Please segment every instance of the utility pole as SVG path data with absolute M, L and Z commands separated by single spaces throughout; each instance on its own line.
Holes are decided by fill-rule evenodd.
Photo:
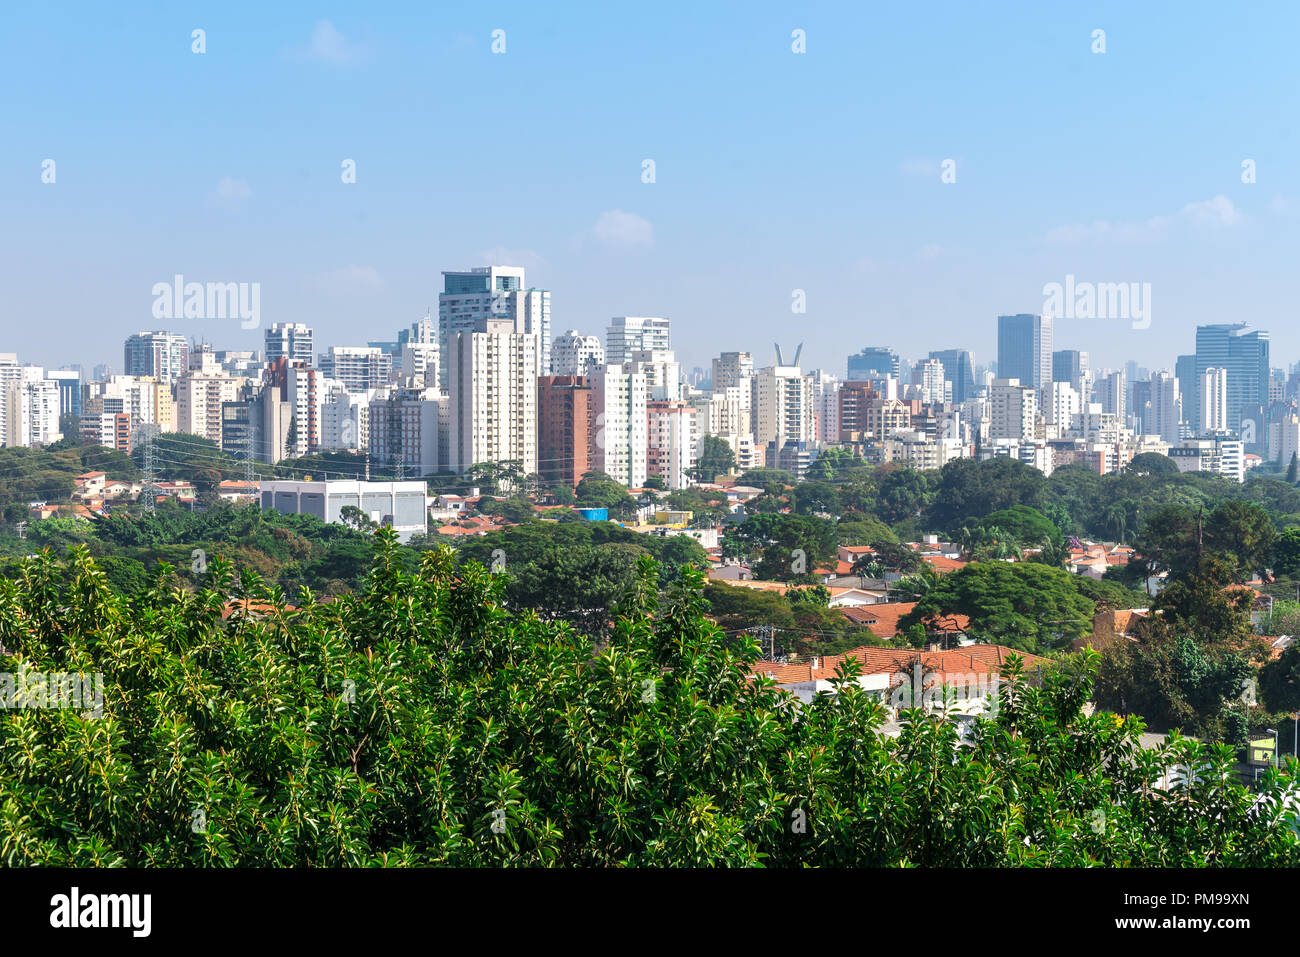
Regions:
M 151 424 L 142 424 L 137 428 L 136 437 L 143 441 L 143 469 L 144 475 L 142 489 L 142 494 L 144 498 L 144 509 L 147 514 L 151 515 L 155 514 L 157 493 L 156 486 L 157 478 L 155 470 L 155 453 L 153 441 L 155 427 Z
M 250 492 L 254 485 L 253 444 L 253 428 L 251 407 L 244 439 L 244 481 Z

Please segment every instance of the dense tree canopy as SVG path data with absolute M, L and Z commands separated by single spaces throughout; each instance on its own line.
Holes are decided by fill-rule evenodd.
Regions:
M 901 629 L 916 624 L 942 623 L 956 614 L 969 618 L 969 633 L 978 640 L 1001 644 L 1024 651 L 1039 652 L 1066 647 L 1071 639 L 1090 632 L 1095 604 L 1080 593 L 1071 574 L 1039 563 L 973 562 L 945 576 L 919 600 L 914 609 L 898 623 Z
M 662 594 L 648 558 L 619 606 L 608 642 L 599 650 L 571 628 L 504 606 L 504 578 L 435 548 L 411 571 L 385 530 L 366 586 L 356 595 L 288 608 L 280 592 L 215 560 L 194 594 L 162 582 L 132 600 L 115 593 L 84 548 L 66 563 L 42 554 L 0 582 L 0 637 L 7 671 L 103 674 L 101 707 L 90 710 L 18 707 L 0 712 L 0 858 L 6 865 L 321 866 L 358 865 L 813 866 L 1300 865 L 1291 776 L 1269 771 L 1257 796 L 1234 781 L 1231 750 L 1176 738 L 1156 751 L 1138 747 L 1142 722 L 1081 711 L 1091 691 L 1091 659 L 1076 673 L 1047 671 L 1041 689 L 1021 679 L 1012 661 L 994 715 L 978 720 L 964 743 L 943 713 L 905 712 L 900 736 L 883 736 L 884 708 L 855 683 L 852 660 L 839 671 L 838 691 L 803 707 L 765 680 L 746 677 L 757 648 L 731 642 L 703 618 L 702 575 L 689 570 Z M 222 615 L 229 601 L 246 597 L 264 603 L 262 612 Z M 1161 782 L 1175 765 L 1191 771 Z

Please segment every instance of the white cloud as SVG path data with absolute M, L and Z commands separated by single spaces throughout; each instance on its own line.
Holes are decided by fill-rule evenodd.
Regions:
M 1227 196 L 1220 194 L 1209 200 L 1189 204 L 1183 208 L 1183 215 L 1198 223 L 1216 226 L 1231 226 L 1239 224 L 1244 217 Z
M 251 188 L 246 180 L 233 178 L 228 176 L 222 178 L 218 183 L 215 189 L 209 196 L 210 205 L 231 209 L 239 208 L 252 194 Z
M 344 65 L 353 63 L 368 57 L 368 49 L 350 40 L 337 30 L 330 20 L 321 20 L 315 26 L 304 54 L 305 58 L 338 65 Z
M 620 209 L 602 211 L 593 228 L 594 235 L 602 241 L 614 245 L 623 245 L 627 246 L 640 245 L 649 246 L 653 245 L 653 226 L 649 221 L 633 213 L 626 212 Z
M 1186 204 L 1177 214 L 1151 217 L 1141 221 L 1118 221 L 1099 220 L 1089 224 L 1070 224 L 1048 230 L 1043 239 L 1050 244 L 1072 244 L 1109 239 L 1121 242 L 1134 243 L 1151 242 L 1165 239 L 1175 227 L 1229 228 L 1243 223 L 1246 217 L 1227 196 L 1220 194 L 1208 200 Z
M 376 269 L 370 266 L 349 265 L 349 266 L 319 274 L 315 278 L 317 285 L 327 293 L 338 295 L 378 292 L 384 288 L 384 281 Z

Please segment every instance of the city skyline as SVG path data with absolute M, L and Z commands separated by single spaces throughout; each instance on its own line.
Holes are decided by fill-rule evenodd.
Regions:
M 528 269 L 530 285 L 556 291 L 551 328 L 599 335 L 613 316 L 673 316 L 682 365 L 705 367 L 744 329 L 757 356 L 766 342 L 805 342 L 803 367 L 836 370 L 843 355 L 879 341 L 916 360 L 935 348 L 969 350 L 986 365 L 997 350 L 986 316 L 1042 312 L 1049 283 L 1150 284 L 1148 328 L 1120 319 L 1055 318 L 1055 348 L 1088 350 L 1096 366 L 1172 367 L 1199 325 L 1241 320 L 1272 331 L 1276 356 L 1300 356 L 1300 334 L 1287 319 L 1289 270 L 1297 250 L 1293 131 L 1275 120 L 1296 102 L 1285 46 L 1300 16 L 1282 6 L 1247 16 L 1196 3 L 1197 17 L 1104 4 L 1081 13 L 1021 8 L 985 12 L 942 3 L 924 20 L 901 11 L 820 13 L 759 4 L 746 18 L 678 6 L 636 21 L 504 5 L 487 18 L 468 5 L 353 16 L 290 3 L 268 24 L 248 4 L 162 14 L 148 30 L 120 31 L 105 10 L 16 9 L 0 50 L 14 76 L 40 76 L 41 96 L 12 104 L 0 174 L 9 223 L 0 251 L 10 312 L 5 347 L 40 365 L 115 363 L 123 335 L 158 328 L 232 348 L 256 348 L 270 323 L 307 323 L 321 342 L 360 345 L 437 309 L 441 272 L 505 262 Z M 260 327 L 229 319 L 153 320 L 151 288 L 179 274 L 200 282 L 260 283 Z M 1047 64 L 1030 85 L 992 65 L 1018 60 Z M 79 56 L 53 75 L 42 67 L 70 47 Z M 509 150 L 454 149 L 500 136 Z M 1094 30 L 1105 29 L 1105 53 L 1094 52 Z M 203 30 L 204 53 L 193 52 L 192 31 Z

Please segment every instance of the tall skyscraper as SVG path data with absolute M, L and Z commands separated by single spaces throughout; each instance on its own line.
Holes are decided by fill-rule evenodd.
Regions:
M 883 347 L 865 347 L 858 353 L 848 357 L 846 369 L 846 381 L 868 381 L 890 376 L 900 378 L 900 358 L 894 351 Z
M 607 328 L 605 359 L 607 365 L 621 364 L 632 360 L 637 352 L 665 352 L 671 350 L 670 337 L 671 320 L 663 317 L 614 317 Z
M 1269 337 L 1267 331 L 1244 332 L 1246 323 L 1197 326 L 1196 335 L 1195 371 L 1199 385 L 1203 383 L 1202 375 L 1210 368 L 1227 370 L 1226 406 L 1227 428 L 1231 430 L 1239 429 L 1242 407 L 1267 404 L 1269 376 Z M 1208 431 L 1206 423 L 1200 422 L 1199 431 Z M 1198 408 L 1204 410 L 1205 404 L 1202 398 L 1198 403 Z
M 959 404 L 974 396 L 976 389 L 972 354 L 969 350 L 949 349 L 950 350 L 930 351 L 929 359 L 938 359 L 943 365 L 944 377 L 952 386 L 952 401 Z
M 189 346 L 184 336 L 163 331 L 142 331 L 127 338 L 124 348 L 124 374 L 129 376 L 152 377 L 171 386 L 187 369 Z
M 1018 379 L 1020 384 L 1037 389 L 1046 389 L 1052 380 L 1053 325 L 1050 317 L 1026 314 L 998 316 L 998 378 L 1003 379 Z
M 1052 353 L 1052 382 L 1068 382 L 1082 396 L 1087 394 L 1088 390 L 1086 380 L 1090 374 L 1089 355 L 1086 351 L 1072 350 L 1061 350 Z
M 66 369 L 52 370 L 47 373 L 47 377 L 58 384 L 60 397 L 60 414 L 80 416 L 82 407 L 81 384 L 81 372 L 79 368 Z
M 291 361 L 302 362 L 310 366 L 314 364 L 314 343 L 313 330 L 303 323 L 275 323 L 265 331 L 265 360 L 269 363 L 280 358 L 286 358 Z

